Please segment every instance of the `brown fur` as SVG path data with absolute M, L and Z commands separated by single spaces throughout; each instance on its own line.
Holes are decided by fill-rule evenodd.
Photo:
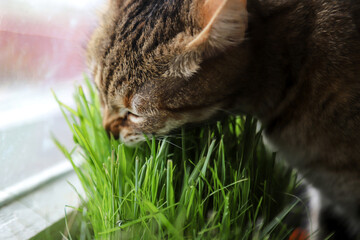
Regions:
M 130 144 L 143 140 L 143 134 L 165 134 L 171 130 L 189 122 L 203 121 L 214 116 L 220 111 L 252 114 L 260 119 L 265 128 L 265 135 L 291 165 L 299 169 L 313 186 L 319 189 L 322 197 L 345 216 L 349 227 L 355 232 L 360 230 L 360 57 L 360 2 L 355 0 L 248 0 L 201 0 L 121 1 L 111 1 L 99 28 L 95 32 L 89 44 L 89 62 L 104 105 L 104 126 L 115 135 L 120 135 L 123 141 Z

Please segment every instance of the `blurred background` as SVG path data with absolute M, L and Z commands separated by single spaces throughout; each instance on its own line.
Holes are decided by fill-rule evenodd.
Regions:
M 72 101 L 72 93 L 76 82 L 81 83 L 86 69 L 85 51 L 87 42 L 96 24 L 97 13 L 104 0 L 0 0 L 0 7 L 0 205 L 3 191 L 24 182 L 49 169 L 59 166 L 66 161 L 62 154 L 56 148 L 51 138 L 52 133 L 70 149 L 72 138 L 69 131 L 51 92 L 51 88 L 62 101 L 70 105 Z

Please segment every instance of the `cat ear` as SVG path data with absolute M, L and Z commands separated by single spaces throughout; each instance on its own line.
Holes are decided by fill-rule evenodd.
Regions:
M 200 33 L 194 37 L 194 39 L 189 43 L 187 45 L 188 50 L 193 50 L 201 48 L 210 48 L 210 50 L 222 50 L 226 48 L 240 43 L 243 41 L 247 24 L 246 0 L 199 0 L 200 2 L 195 14 L 198 16 L 198 22 L 200 22 L 202 29 Z
M 202 59 L 200 55 L 197 51 L 186 51 L 179 55 L 175 58 L 171 62 L 168 69 L 163 76 L 166 77 L 177 77 L 188 78 L 192 76 L 200 67 L 200 63 Z
M 244 40 L 245 32 L 247 25 L 247 21 L 246 0 L 194 0 L 196 4 L 196 8 L 194 9 L 194 13 L 202 29 L 198 34 L 190 38 L 186 44 L 185 50 L 170 63 L 169 68 L 163 76 L 181 77 L 188 78 L 195 74 L 200 67 L 200 64 L 204 57 L 214 54 L 227 48 L 239 44 Z

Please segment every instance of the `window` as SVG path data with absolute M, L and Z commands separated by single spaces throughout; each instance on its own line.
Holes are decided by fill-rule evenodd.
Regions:
M 74 81 L 82 82 L 82 74 L 85 70 L 85 50 L 86 42 L 96 24 L 96 11 L 104 0 L 12 0 L 0 2 L 0 146 L 0 228 L 8 223 L 1 215 L 16 197 L 26 192 L 32 191 L 41 184 L 46 184 L 49 180 L 69 172 L 71 168 L 54 144 L 51 138 L 51 133 L 70 148 L 72 147 L 72 136 L 67 128 L 50 90 L 54 90 L 60 99 L 66 103 L 71 104 Z M 64 180 L 61 185 L 69 186 Z M 63 207 L 59 210 L 63 213 Z

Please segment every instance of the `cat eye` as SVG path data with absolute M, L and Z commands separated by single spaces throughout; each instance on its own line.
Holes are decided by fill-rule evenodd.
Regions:
M 124 108 L 123 108 L 119 110 L 120 117 L 123 118 L 124 121 L 130 120 L 131 122 L 138 123 L 144 119 L 140 116 L 136 114 L 128 109 Z
M 139 123 L 143 121 L 144 119 L 144 118 L 140 116 L 129 111 L 128 111 L 125 119 L 127 119 L 134 123 Z
M 136 114 L 130 111 L 128 111 L 126 115 L 127 118 L 139 117 L 141 117 Z

